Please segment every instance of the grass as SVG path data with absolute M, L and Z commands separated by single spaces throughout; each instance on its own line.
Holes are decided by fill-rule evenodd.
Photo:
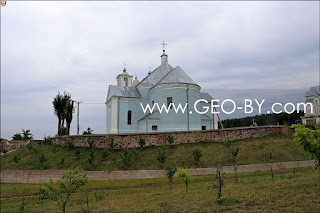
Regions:
M 52 145 L 42 145 L 35 148 L 36 152 L 25 149 L 14 151 L 1 156 L 1 170 L 34 170 L 43 169 L 60 170 L 79 167 L 85 170 L 123 170 L 124 167 L 120 156 L 125 150 L 112 150 L 106 160 L 102 158 L 102 153 L 106 150 L 100 149 L 94 149 L 93 167 L 89 162 L 91 148 L 71 148 Z M 169 155 L 165 163 L 159 163 L 157 160 L 158 147 L 148 147 L 136 149 L 137 157 L 131 160 L 127 169 L 134 170 L 145 169 L 149 170 L 156 169 L 163 169 L 170 164 L 174 164 L 178 166 L 182 166 L 187 168 L 225 166 L 234 164 L 230 151 L 221 143 L 209 143 L 201 142 L 194 144 L 184 144 L 171 146 L 169 149 Z M 283 135 L 278 135 L 238 140 L 232 142 L 231 148 L 239 148 L 240 150 L 237 159 L 237 164 L 245 164 L 268 163 L 303 160 L 308 160 L 309 158 L 297 144 L 293 142 L 291 133 Z M 192 153 L 195 148 L 201 150 L 202 156 L 198 165 L 194 160 Z M 43 155 L 47 160 L 42 167 L 39 158 Z M 15 155 L 21 158 L 18 162 L 14 162 Z M 81 153 L 78 159 L 75 153 L 77 150 Z M 64 163 L 61 165 L 62 158 L 64 158 Z
M 165 178 L 134 180 L 92 181 L 80 189 L 76 194 L 72 195 L 71 199 L 67 206 L 67 212 L 222 212 L 319 212 L 320 208 L 320 202 L 319 173 L 312 167 L 305 168 L 296 168 L 294 176 L 293 169 L 279 170 L 274 171 L 275 181 L 271 181 L 271 176 L 270 171 L 249 173 L 239 173 L 239 183 L 235 184 L 233 174 L 223 174 L 224 186 L 222 191 L 223 197 L 219 200 L 217 200 L 216 180 L 215 175 L 197 176 L 193 176 L 189 186 L 189 193 L 185 193 L 185 184 L 178 178 L 174 178 L 173 183 L 173 191 L 169 190 L 169 181 Z M 37 190 L 40 184 L 5 184 L 1 183 L 1 212 L 18 212 L 21 208 L 24 196 L 24 208 L 26 212 L 59 212 L 56 202 L 50 201 L 42 201 L 37 198 Z M 89 204 L 89 209 L 86 204 L 85 192 L 88 192 Z

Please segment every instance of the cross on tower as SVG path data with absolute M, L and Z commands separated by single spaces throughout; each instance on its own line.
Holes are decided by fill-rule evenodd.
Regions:
M 127 64 L 124 62 L 124 69 L 125 69 Z
M 161 43 L 160 43 L 163 47 L 163 52 L 165 52 L 165 46 L 168 44 L 164 41 Z
M 151 72 L 152 67 L 151 66 L 147 67 L 149 68 L 149 70 L 148 74 L 152 73 Z

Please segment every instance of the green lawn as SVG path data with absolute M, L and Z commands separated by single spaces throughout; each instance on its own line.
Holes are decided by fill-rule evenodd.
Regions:
M 173 190 L 170 192 L 168 180 L 165 178 L 133 180 L 95 181 L 90 182 L 79 190 L 77 194 L 72 195 L 71 199 L 67 206 L 67 212 L 85 212 L 86 204 L 85 192 L 88 192 L 89 204 L 89 208 L 91 212 L 222 212 L 320 212 L 320 189 L 319 185 L 320 177 L 318 171 L 311 167 L 303 168 L 280 170 L 274 171 L 275 181 L 271 181 L 271 176 L 269 171 L 264 172 L 244 173 L 238 174 L 239 178 L 239 184 L 234 183 L 234 174 L 223 174 L 224 186 L 222 191 L 225 203 L 219 204 L 217 200 L 216 180 L 215 175 L 197 176 L 193 176 L 189 186 L 189 193 L 185 193 L 185 184 L 178 178 L 174 178 L 173 183 Z M 26 212 L 60 212 L 55 201 L 41 201 L 37 198 L 36 194 L 39 184 L 1 184 L 1 212 L 19 212 L 25 195 L 24 208 Z M 95 195 L 100 195 L 100 192 L 103 198 L 99 200 Z
M 100 149 L 94 149 L 94 166 L 92 167 L 88 162 L 91 150 L 90 148 L 71 148 L 52 145 L 43 145 L 36 147 L 36 152 L 25 149 L 14 151 L 1 156 L 1 170 L 17 170 L 58 169 L 66 169 L 78 167 L 87 170 L 123 170 L 124 168 L 121 157 L 120 157 L 124 150 L 111 150 L 107 159 L 102 159 L 102 153 L 106 150 Z M 203 142 L 195 144 L 172 145 L 168 152 L 169 155 L 165 163 L 160 163 L 156 160 L 159 147 L 146 147 L 142 149 L 136 149 L 137 156 L 131 159 L 130 164 L 127 169 L 133 170 L 146 169 L 164 169 L 168 164 L 172 164 L 189 168 L 202 167 L 210 167 L 232 165 L 234 164 L 230 150 L 220 143 L 205 143 Z M 308 160 L 309 158 L 303 151 L 292 139 L 292 135 L 287 134 L 285 135 L 278 135 L 238 140 L 233 142 L 231 148 L 239 148 L 239 153 L 237 159 L 237 164 L 245 164 L 268 163 L 289 161 Z M 202 153 L 199 165 L 194 162 L 192 151 L 196 148 L 200 149 Z M 43 154 L 48 161 L 42 166 L 38 158 Z M 76 160 L 75 153 L 76 149 L 81 152 L 80 158 Z M 15 155 L 21 159 L 17 162 L 14 162 Z M 64 163 L 61 165 L 61 158 L 65 157 Z

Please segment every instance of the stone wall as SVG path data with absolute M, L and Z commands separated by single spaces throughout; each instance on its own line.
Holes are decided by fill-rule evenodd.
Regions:
M 48 182 L 51 180 L 56 181 L 61 178 L 62 174 L 67 172 L 67 170 L 2 170 L 0 173 L 0 182 L 5 183 L 35 183 Z M 117 171 L 83 171 L 82 169 L 81 173 L 86 173 L 89 179 L 98 181 L 107 180 L 135 179 L 160 178 L 165 176 L 165 170 L 139 170 Z M 315 166 L 315 160 L 309 160 L 307 161 L 281 162 L 275 163 L 258 164 L 244 165 L 239 165 L 237 172 L 239 173 L 246 172 L 267 171 L 272 167 L 273 170 L 293 168 Z M 198 168 L 190 169 L 190 175 L 204 175 L 215 174 L 218 169 L 223 173 L 234 173 L 234 169 L 233 166 L 226 166 L 218 168 L 215 167 L 211 168 Z
M 40 144 L 38 143 L 42 141 L 40 140 L 25 141 L 19 140 L 14 140 L 10 141 L 6 140 L 2 140 L 0 143 L 0 150 L 4 150 L 9 151 L 20 149 L 26 148 L 27 143 L 28 144 L 32 144 L 32 146 L 36 146 Z
M 135 148 L 139 147 L 139 142 L 140 138 L 145 139 L 146 145 L 144 146 L 158 146 L 167 143 L 166 139 L 168 134 L 172 134 L 174 137 L 174 144 L 192 143 L 201 142 L 221 142 L 226 141 L 228 137 L 230 140 L 234 140 L 247 138 L 258 137 L 269 135 L 280 134 L 288 131 L 288 127 L 284 126 L 260 126 L 256 127 L 249 127 L 233 128 L 214 130 L 194 131 L 172 132 L 164 132 L 142 133 L 113 134 L 95 135 L 80 135 L 64 136 L 56 137 L 52 138 L 52 143 L 58 145 L 65 146 L 69 141 L 73 142 L 75 147 L 89 147 L 88 141 L 93 140 L 96 148 L 110 148 L 110 144 L 112 140 L 113 141 L 115 149 L 130 148 Z

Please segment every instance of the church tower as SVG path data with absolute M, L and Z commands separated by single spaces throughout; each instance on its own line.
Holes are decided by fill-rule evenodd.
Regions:
M 124 69 L 122 73 L 118 75 L 116 79 L 117 79 L 117 86 L 126 86 L 131 87 L 132 85 L 132 77 L 134 76 L 129 75 L 128 71 L 127 73 L 125 66 Z

